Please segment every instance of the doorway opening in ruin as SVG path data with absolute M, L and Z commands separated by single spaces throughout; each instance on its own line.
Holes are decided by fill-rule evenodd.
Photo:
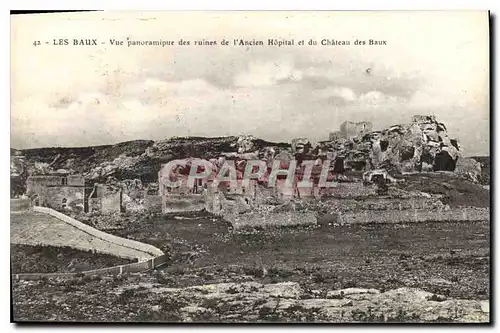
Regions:
M 334 168 L 334 173 L 344 173 L 345 169 L 344 168 L 344 158 L 342 157 L 338 157 L 335 159 Z

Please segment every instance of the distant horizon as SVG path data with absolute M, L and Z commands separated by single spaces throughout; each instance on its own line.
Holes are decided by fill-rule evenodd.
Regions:
M 101 147 L 108 146 L 112 146 L 125 143 L 130 143 L 140 141 L 154 141 L 152 142 L 164 141 L 176 138 L 180 139 L 187 138 L 196 138 L 203 139 L 218 138 L 239 137 L 237 136 L 251 135 L 256 138 L 267 142 L 275 144 L 284 143 L 291 143 L 291 141 L 284 140 L 276 141 L 270 140 L 250 134 L 244 134 L 240 135 L 214 136 L 174 136 L 163 139 L 158 140 L 148 139 L 139 139 L 122 141 L 106 144 L 87 145 L 81 146 L 44 146 L 40 147 L 20 148 L 10 147 L 11 150 L 23 151 L 26 150 L 53 149 L 79 149 Z M 490 154 L 463 154 L 466 152 L 464 150 L 460 150 L 464 157 L 476 157 L 490 156 Z M 327 139 L 328 140 L 316 141 L 309 141 L 312 143 L 317 143 L 331 141 Z M 459 145 L 461 141 L 457 137 Z

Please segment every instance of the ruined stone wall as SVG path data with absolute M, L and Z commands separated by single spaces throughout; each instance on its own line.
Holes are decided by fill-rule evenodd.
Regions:
M 83 177 L 79 175 L 69 175 L 65 176 L 57 175 L 37 175 L 28 177 L 26 181 L 27 189 L 28 194 L 33 193 L 38 193 L 39 189 L 43 187 L 52 186 L 85 186 L 85 181 Z M 63 179 L 66 181 L 63 184 Z
M 347 182 L 343 183 L 339 182 L 336 187 L 330 188 L 321 188 L 319 191 L 320 195 L 329 195 L 327 196 L 342 198 L 376 196 L 377 194 L 376 190 L 377 190 L 376 186 L 367 186 L 360 182 Z
M 84 186 L 85 184 L 85 180 L 82 176 L 76 175 L 69 175 L 65 178 L 67 178 L 67 185 L 72 186 Z
M 38 190 L 39 200 L 39 204 L 42 206 L 46 206 L 58 210 L 83 211 L 84 207 L 84 187 L 64 187 L 59 186 L 55 187 L 40 187 Z
M 10 211 L 13 212 L 22 212 L 27 210 L 30 209 L 31 205 L 31 201 L 27 198 L 21 198 L 17 199 L 10 199 Z
M 243 214 L 235 215 L 228 219 L 235 229 L 246 227 L 254 227 L 258 226 L 262 227 L 271 226 L 285 226 L 308 225 L 312 225 L 316 224 L 316 213 L 312 212 L 303 212 L 291 211 L 289 212 L 273 212 L 267 213 L 255 212 L 251 212 Z
M 147 211 L 153 213 L 162 212 L 162 197 L 158 195 L 152 195 L 146 194 L 144 198 L 144 206 Z
M 336 131 L 334 132 L 330 132 L 329 135 L 329 139 L 330 141 L 339 140 L 341 137 L 342 139 L 342 133 L 340 131 Z
M 41 187 L 50 186 L 55 186 L 62 185 L 61 180 L 62 177 L 53 175 L 39 175 L 32 177 L 28 177 L 27 181 L 27 189 L 28 193 L 33 192 L 37 193 L 37 189 Z
M 122 194 L 119 192 L 115 193 L 108 193 L 100 198 L 101 200 L 101 204 L 100 208 L 101 213 L 106 214 L 110 214 L 117 213 L 121 212 L 122 208 Z
M 165 213 L 181 212 L 200 211 L 205 209 L 206 203 L 206 196 L 202 194 L 174 194 L 170 193 L 162 196 L 162 212 Z
M 362 200 L 346 199 L 332 199 L 321 202 L 320 206 L 328 211 L 351 211 L 372 210 L 376 211 L 391 210 L 409 210 L 413 209 L 422 210 L 426 209 L 429 210 L 433 210 L 442 209 L 444 205 L 436 198 L 417 197 L 413 198 L 380 198 L 377 197 L 373 198 L 367 198 Z
M 426 222 L 466 221 L 472 222 L 475 221 L 484 221 L 490 219 L 490 212 L 488 208 L 456 208 L 448 210 L 437 210 L 433 211 L 427 210 L 387 210 L 383 211 L 367 210 L 354 213 L 343 213 L 339 214 L 339 221 L 343 224 L 370 223 L 403 223 Z
M 373 127 L 372 123 L 368 122 L 358 122 L 358 123 L 347 121 L 343 123 L 342 123 L 340 127 L 340 133 L 342 137 L 347 138 L 351 138 L 366 134 L 373 131 Z

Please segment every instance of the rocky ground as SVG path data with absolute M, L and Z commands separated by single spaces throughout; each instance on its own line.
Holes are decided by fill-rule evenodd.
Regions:
M 67 272 L 77 272 L 132 263 L 132 261 L 114 256 L 86 251 L 82 251 L 67 247 L 38 246 L 15 244 L 11 244 L 11 273 L 44 273 Z
M 291 321 L 295 322 L 410 321 L 426 322 L 445 321 L 488 321 L 490 222 L 464 223 L 429 223 L 316 227 L 234 230 L 224 221 L 207 215 L 190 213 L 166 215 L 143 215 L 109 232 L 155 245 L 171 255 L 170 263 L 152 272 L 126 276 L 42 281 L 13 281 L 14 313 L 17 320 L 190 321 Z M 282 290 L 269 296 L 274 289 Z
M 483 301 L 455 299 L 413 288 L 400 288 L 383 292 L 375 289 L 349 288 L 340 290 L 320 289 L 311 289 L 294 282 L 263 284 L 256 282 L 225 283 L 198 285 L 182 288 L 172 288 L 165 281 L 159 282 L 152 276 L 137 274 L 124 277 L 86 277 L 72 280 L 28 281 L 15 282 L 14 306 L 15 320 L 33 320 L 129 322 L 268 322 L 307 322 L 312 323 L 329 322 L 489 322 L 489 301 Z
M 405 181 L 397 184 L 397 187 L 406 191 L 419 191 L 431 194 L 441 195 L 443 204 L 449 205 L 451 207 L 478 207 L 483 208 L 490 207 L 490 191 L 481 184 L 462 179 L 452 172 L 446 172 L 445 171 L 432 173 L 430 172 L 405 175 L 404 178 Z

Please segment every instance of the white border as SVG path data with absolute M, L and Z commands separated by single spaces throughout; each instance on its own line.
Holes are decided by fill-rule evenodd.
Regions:
M 10 125 L 10 70 L 9 66 L 10 50 L 10 24 L 8 10 L 13 9 L 23 10 L 36 9 L 52 10 L 87 9 L 118 10 L 268 10 L 453 10 L 463 10 L 468 9 L 485 10 L 489 9 L 494 14 L 499 14 L 499 0 L 453 0 L 449 1 L 423 0 L 416 1 L 390 0 L 383 1 L 365 0 L 331 1 L 320 0 L 312 1 L 302 1 L 294 0 L 282 1 L 258 0 L 248 1 L 188 0 L 155 1 L 147 0 L 136 1 L 124 0 L 98 0 L 76 1 L 46 0 L 42 2 L 38 0 L 12 0 L 2 2 L 2 10 L 0 30 L 5 44 L 2 49 L 3 73 L 2 101 L 4 121 L 0 121 L 1 128 L 0 132 L 3 137 L 1 172 L 5 176 L 4 189 L 0 194 L 4 196 L 0 201 L 4 218 L 1 223 L 3 239 L 1 254 L 5 263 L 9 262 L 9 203 L 7 175 L 9 171 L 10 159 Z M 16 329 L 10 322 L 10 289 L 9 272 L 4 272 L 1 276 L 4 295 L 1 308 L 3 328 L 9 331 Z M 45 327 L 24 327 L 25 331 L 33 329 L 51 331 L 58 328 L 67 331 L 85 330 L 100 331 L 101 327 Z M 350 327 L 321 327 L 287 326 L 272 329 L 277 330 L 342 329 Z M 154 330 L 184 330 L 191 331 L 202 327 L 197 326 L 191 327 L 155 327 Z M 216 332 L 221 329 L 251 329 L 256 327 L 203 327 Z M 106 327 L 109 331 L 136 330 L 134 326 Z M 499 143 L 495 135 L 495 149 L 491 152 L 492 156 L 497 156 L 500 149 Z M 423 327 L 430 330 L 448 330 L 456 327 Z M 423 329 L 417 326 L 408 327 L 397 326 L 392 329 Z M 386 330 L 392 327 L 383 327 L 365 326 L 369 328 L 379 330 Z M 495 129 L 500 129 L 498 115 L 495 122 Z M 498 43 L 498 34 L 495 35 L 494 45 Z M 270 330 L 270 326 L 258 328 L 262 330 Z M 494 205 L 500 202 L 497 194 Z M 494 242 L 494 250 L 497 250 L 498 242 Z M 498 96 L 498 85 L 493 93 Z M 350 329 L 361 330 L 362 328 L 358 326 Z M 498 293 L 495 293 L 495 300 L 498 300 Z M 495 175 L 499 169 L 496 164 Z M 493 77 L 497 78 L 496 71 Z M 465 329 L 474 329 L 472 326 Z M 497 221 L 491 220 L 492 224 Z

